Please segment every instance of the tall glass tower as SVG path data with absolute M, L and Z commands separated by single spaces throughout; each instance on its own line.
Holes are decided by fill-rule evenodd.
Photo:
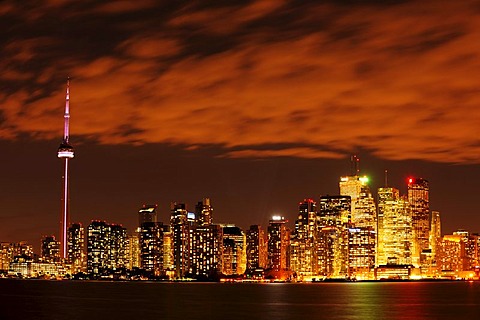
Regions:
M 64 163 L 63 185 L 62 202 L 61 227 L 61 235 L 60 240 L 61 246 L 61 250 L 60 250 L 62 258 L 67 258 L 67 230 L 69 222 L 69 160 L 74 157 L 74 151 L 72 147 L 69 142 L 69 120 L 70 116 L 69 109 L 69 85 L 70 79 L 67 80 L 66 97 L 65 111 L 64 118 L 64 132 L 63 139 L 59 147 L 57 152 L 58 158 L 63 159 Z

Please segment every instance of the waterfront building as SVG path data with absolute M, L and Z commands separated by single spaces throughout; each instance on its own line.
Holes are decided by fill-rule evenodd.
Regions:
M 317 246 L 317 253 L 319 273 L 321 275 L 336 278 L 345 278 L 348 273 L 348 229 L 351 225 L 351 196 L 336 195 L 334 196 L 321 196 L 319 210 L 317 218 L 318 220 Z
M 390 187 L 378 188 L 378 210 L 377 259 L 376 266 L 395 265 L 408 265 L 412 264 L 412 254 L 414 242 L 413 235 L 413 228 L 410 207 L 408 202 L 405 198 L 400 196 L 398 189 Z
M 161 223 L 149 221 L 151 222 L 143 222 L 140 227 L 139 234 L 140 258 L 140 267 L 146 271 L 151 273 L 156 276 L 161 275 L 164 269 L 163 261 L 164 257 L 163 247 L 163 232 Z
M 73 273 L 76 273 L 85 271 L 86 265 L 85 242 L 85 232 L 83 226 L 79 223 L 74 223 L 70 225 L 68 230 L 67 241 L 67 263 L 71 265 L 71 269 Z
M 430 218 L 429 199 L 429 184 L 427 180 L 420 178 L 408 178 L 408 200 L 411 212 L 416 252 L 416 256 L 419 257 L 423 250 L 429 249 Z
M 318 226 L 316 202 L 311 199 L 305 199 L 304 201 L 299 203 L 299 210 L 297 218 L 295 222 L 295 230 L 292 235 L 290 242 L 290 267 L 291 271 L 296 273 L 299 279 L 311 278 L 317 275 L 318 269 L 317 246 Z
M 134 234 L 128 235 L 127 235 L 125 243 L 125 252 L 126 258 L 125 267 L 128 269 L 140 268 L 141 267 L 140 256 L 140 245 L 139 232 L 135 232 Z
M 241 228 L 236 225 L 222 225 L 223 229 L 223 248 L 224 260 L 223 264 L 225 269 L 221 272 L 227 275 L 231 274 L 235 274 L 240 275 L 245 273 L 246 269 L 246 238 L 245 234 Z M 228 256 L 231 255 L 231 258 Z M 229 265 L 231 262 L 231 266 Z
M 60 262 L 60 243 L 55 238 L 55 236 L 51 235 L 53 236 L 46 236 L 42 238 L 41 243 L 41 257 L 43 262 L 52 263 L 56 263 Z
M 348 229 L 348 270 L 349 276 L 358 279 L 373 279 L 374 277 L 373 271 L 375 266 L 375 253 L 376 249 L 375 246 L 376 233 L 374 229 L 370 227 L 364 227 L 360 228 L 352 228 Z
M 442 239 L 441 230 L 441 222 L 440 213 L 437 211 L 432 211 L 431 214 L 431 224 L 429 238 L 430 246 L 432 254 L 433 264 L 435 266 L 436 266 L 437 256 L 439 243 L 440 243 Z
M 0 270 L 4 271 L 8 271 L 12 262 L 13 262 L 15 257 L 22 257 L 33 258 L 33 246 L 29 244 L 25 241 L 23 241 L 16 243 L 4 242 L 0 243 Z
M 223 246 L 224 240 L 223 228 L 220 225 L 203 223 L 203 225 L 197 226 L 194 232 L 192 256 L 193 256 L 192 272 L 194 276 L 206 277 L 211 278 L 216 276 L 221 273 L 224 266 L 222 262 L 224 250 Z M 238 255 L 232 256 L 232 263 L 229 268 L 232 268 L 233 262 L 237 260 Z M 232 238 L 234 248 L 235 246 L 235 242 Z M 235 253 L 239 253 L 236 250 Z
M 125 253 L 125 247 L 126 229 L 120 225 L 112 224 L 108 224 L 104 221 L 92 221 L 87 230 L 87 272 L 91 273 L 94 275 L 100 275 L 107 270 L 121 268 L 125 267 L 125 262 L 126 258 Z
M 173 202 L 171 205 L 171 212 L 170 225 L 172 233 L 173 252 L 174 260 L 175 278 L 183 278 L 188 274 L 191 269 L 190 226 L 188 215 L 188 212 L 184 203 Z
M 274 271 L 282 271 L 288 269 L 287 259 L 288 255 L 289 241 L 289 232 L 286 226 L 287 220 L 281 216 L 273 216 L 269 222 L 268 231 L 268 262 L 267 267 Z
M 468 266 L 465 251 L 465 236 L 461 234 L 453 234 L 451 235 L 444 235 L 439 245 L 438 250 L 437 266 L 439 270 L 444 274 L 448 274 L 455 275 L 459 273 L 468 269 Z
M 251 225 L 249 229 L 247 230 L 246 235 L 247 251 L 246 249 L 247 259 L 247 271 L 252 272 L 257 269 L 266 269 L 268 255 L 267 254 L 267 240 L 266 235 L 264 231 L 260 225 Z

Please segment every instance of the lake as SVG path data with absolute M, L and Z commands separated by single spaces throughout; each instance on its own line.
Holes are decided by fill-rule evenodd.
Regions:
M 90 319 L 224 319 L 411 319 L 480 319 L 480 282 L 397 282 L 318 283 L 304 284 L 277 283 L 265 284 L 239 283 L 184 283 L 65 281 L 23 280 L 2 280 L 0 282 L 0 319 Z

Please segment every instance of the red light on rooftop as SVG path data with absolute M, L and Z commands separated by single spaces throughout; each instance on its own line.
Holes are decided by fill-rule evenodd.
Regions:
M 412 184 L 413 182 L 413 178 L 409 178 L 408 181 L 409 184 Z

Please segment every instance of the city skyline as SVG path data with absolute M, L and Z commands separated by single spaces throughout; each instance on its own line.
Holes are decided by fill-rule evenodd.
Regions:
M 243 228 L 255 223 L 265 225 L 272 215 L 279 214 L 294 220 L 298 200 L 338 194 L 338 177 L 349 173 L 349 156 L 356 153 L 361 159 L 361 173 L 370 176 L 372 192 L 383 185 L 383 170 L 389 170 L 389 183 L 404 194 L 409 176 L 430 180 L 432 209 L 440 211 L 446 234 L 461 227 L 480 232 L 480 220 L 476 198 L 480 185 L 478 130 L 480 122 L 477 75 L 479 70 L 479 9 L 475 1 L 437 5 L 435 1 L 356 2 L 332 1 L 326 3 L 285 1 L 254 1 L 222 5 L 180 2 L 163 4 L 140 0 L 133 6 L 125 2 L 102 3 L 92 0 L 79 5 L 60 1 L 39 1 L 32 5 L 7 1 L 0 4 L 5 43 L 0 78 L 0 148 L 4 164 L 0 188 L 0 241 L 28 241 L 37 247 L 43 234 L 58 234 L 61 170 L 54 156 L 61 134 L 65 78 L 72 76 L 72 142 L 76 149 L 75 166 L 71 168 L 71 221 L 86 224 L 94 218 L 123 224 L 131 230 L 135 222 L 135 212 L 141 204 L 158 203 L 160 220 L 167 221 L 169 202 L 180 201 L 192 205 L 206 196 L 214 200 L 217 221 L 236 223 Z

